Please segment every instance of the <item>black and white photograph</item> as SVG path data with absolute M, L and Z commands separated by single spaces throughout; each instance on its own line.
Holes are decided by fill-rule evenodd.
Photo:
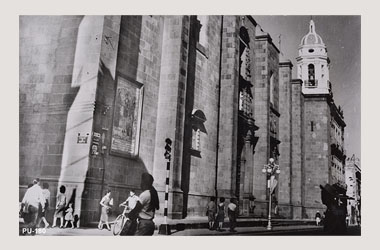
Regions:
M 247 10 L 248 15 L 196 15 L 23 15 L 19 15 L 19 234 L 25 236 L 204 236 L 331 236 L 361 236 L 361 15 L 256 15 Z
M 359 249 L 376 245 L 378 197 L 377 191 L 378 161 L 378 87 L 376 75 L 379 55 L 376 5 L 365 0 L 359 3 L 322 0 L 315 2 L 297 0 L 260 2 L 249 0 L 227 1 L 178 0 L 142 1 L 77 1 L 17 0 L 6 5 L 2 16 L 3 86 L 2 152 L 3 172 L 1 181 L 3 226 L 1 231 L 3 246 L 18 249 L 48 248 L 65 249 L 194 249 Z

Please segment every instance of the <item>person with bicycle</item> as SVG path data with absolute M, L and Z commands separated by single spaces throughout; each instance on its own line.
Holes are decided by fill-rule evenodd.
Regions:
M 113 232 L 114 235 L 133 235 L 135 230 L 135 226 L 137 226 L 137 222 L 136 224 L 134 221 L 135 225 L 129 226 L 128 230 L 124 229 L 125 223 L 127 223 L 128 218 L 127 217 L 129 212 L 134 209 L 136 205 L 139 200 L 138 196 L 136 195 L 134 190 L 131 190 L 129 196 L 126 201 L 125 201 L 119 205 L 119 207 L 124 206 L 124 209 L 122 213 L 116 219 L 114 223 Z M 122 233 L 123 228 L 124 232 Z M 131 221 L 128 223 L 132 223 Z
M 130 194 L 126 201 L 125 201 L 118 206 L 126 206 L 127 210 L 127 212 L 128 212 L 134 209 L 136 205 L 136 204 L 138 201 L 138 196 L 136 195 L 134 190 L 130 190 Z

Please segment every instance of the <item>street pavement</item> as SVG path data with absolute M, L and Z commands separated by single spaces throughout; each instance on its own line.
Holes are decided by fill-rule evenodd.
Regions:
M 281 226 L 275 227 L 270 231 L 263 227 L 240 227 L 236 228 L 236 232 L 229 232 L 227 228 L 223 232 L 215 231 L 211 231 L 208 229 L 200 228 L 202 229 L 186 229 L 181 231 L 171 230 L 171 236 L 220 236 L 249 235 L 253 236 L 256 235 L 323 235 L 323 227 L 319 226 L 305 225 L 297 225 L 293 226 Z M 113 232 L 106 229 L 100 230 L 96 228 L 77 228 L 73 229 L 69 228 L 48 228 L 45 230 L 40 230 L 38 236 L 113 236 Z M 351 230 L 351 235 L 360 235 L 360 230 Z M 155 230 L 154 236 L 158 236 L 165 237 L 165 235 L 159 235 L 157 230 Z
M 182 231 L 178 231 L 172 230 L 171 236 L 219 236 L 238 235 L 259 234 L 263 234 L 267 233 L 267 229 L 263 227 L 242 227 L 240 228 L 236 228 L 237 233 L 230 233 L 226 228 L 224 232 L 215 231 L 211 231 L 207 229 L 203 228 L 199 229 L 186 229 Z M 38 236 L 113 236 L 112 231 L 108 231 L 107 229 L 100 230 L 96 228 L 60 228 L 54 227 L 56 228 L 48 228 L 39 230 Z M 305 230 L 313 230 L 318 229 L 322 230 L 321 228 L 314 226 L 291 226 L 287 227 L 281 226 L 283 227 L 273 228 L 273 232 L 288 230 L 296 230 L 300 231 Z M 154 236 L 165 236 L 158 234 L 158 230 L 155 229 Z
M 273 227 L 272 230 L 269 230 L 265 227 L 241 227 L 235 228 L 235 232 L 230 232 L 228 228 L 224 228 L 223 232 L 212 230 L 206 229 L 188 229 L 181 231 L 172 231 L 171 235 L 176 236 L 233 236 L 237 235 L 241 236 L 246 235 L 268 235 L 288 232 L 291 231 L 300 233 L 308 231 L 318 232 L 323 231 L 323 227 L 319 226 L 305 225 L 297 225 L 293 226 L 283 226 Z

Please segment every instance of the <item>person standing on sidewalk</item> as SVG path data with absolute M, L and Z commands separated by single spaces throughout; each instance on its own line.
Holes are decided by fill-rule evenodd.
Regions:
M 236 226 L 237 209 L 236 200 L 235 198 L 231 198 L 228 207 L 228 215 L 230 223 L 230 232 L 238 232 L 235 230 Z
M 155 210 L 159 210 L 159 201 L 158 194 L 156 190 L 153 186 L 154 179 L 153 176 L 148 173 L 143 173 L 141 177 L 141 189 L 144 191 L 139 195 L 139 200 L 136 205 L 134 209 L 127 215 L 130 220 L 138 220 L 137 230 L 135 235 L 139 236 L 148 235 L 150 236 L 154 234 L 155 226 L 153 221 L 155 214 Z
M 101 215 L 98 226 L 98 229 L 103 229 L 103 223 L 105 223 L 109 231 L 111 230 L 108 219 L 108 216 L 111 210 L 111 203 L 110 205 L 111 199 L 111 192 L 112 191 L 108 190 L 105 195 L 101 200 L 100 202 L 101 208 Z
M 217 210 L 215 202 L 215 197 L 211 197 L 210 200 L 210 201 L 207 206 L 207 210 L 206 215 L 208 216 L 209 230 L 214 230 L 215 218 L 215 217 Z
M 255 198 L 256 200 L 255 195 L 254 197 L 251 193 L 249 196 L 249 207 L 250 213 L 251 211 L 253 216 L 254 216 L 255 202 Z
M 225 216 L 225 198 L 223 197 L 221 197 L 218 206 L 217 218 L 218 226 L 217 231 L 225 231 L 222 229 L 223 225 Z
M 29 219 L 28 224 L 25 226 L 32 229 L 32 232 L 34 232 L 38 222 L 38 219 L 39 211 L 44 212 L 45 202 L 41 187 L 39 185 L 39 180 L 38 178 L 34 180 L 33 181 L 33 186 L 28 189 L 27 190 L 23 198 L 21 207 L 25 213 L 28 213 Z

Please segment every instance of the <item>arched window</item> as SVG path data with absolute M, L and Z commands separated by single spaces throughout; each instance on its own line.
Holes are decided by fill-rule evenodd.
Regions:
M 191 148 L 196 151 L 200 152 L 201 150 L 202 133 L 207 134 L 207 132 L 204 123 L 206 122 L 206 118 L 204 113 L 200 110 L 194 109 L 192 113 L 192 144 Z
M 315 86 L 315 68 L 313 64 L 309 64 L 308 67 L 308 77 L 309 85 L 311 86 Z

